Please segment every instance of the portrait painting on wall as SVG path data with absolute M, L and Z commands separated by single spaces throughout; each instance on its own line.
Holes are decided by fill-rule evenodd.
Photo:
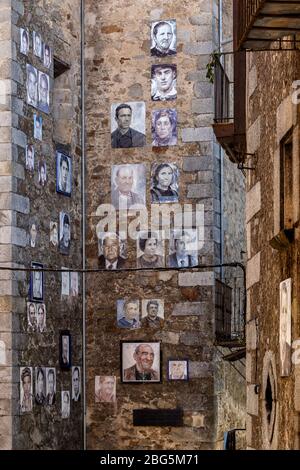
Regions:
M 29 143 L 26 147 L 25 164 L 26 169 L 29 171 L 34 171 L 34 167 L 35 153 L 34 146 L 30 144 Z
M 151 168 L 151 187 L 150 191 L 151 195 L 151 203 L 161 203 L 178 202 L 179 198 L 179 169 L 175 163 L 154 163 Z
M 62 153 L 57 151 L 56 154 L 56 190 L 57 192 L 67 196 L 71 196 L 72 184 L 72 161 L 71 157 Z
M 66 270 L 65 272 L 63 271 L 61 273 L 61 295 L 64 296 L 69 296 L 70 292 L 70 271 L 68 271 L 68 268 L 64 267 L 60 268 L 63 270 Z
M 121 381 L 124 383 L 146 383 L 161 382 L 161 351 L 160 342 L 143 342 L 121 341 Z
M 29 34 L 27 29 L 20 28 L 20 52 L 25 55 L 28 55 L 29 49 Z
M 68 214 L 64 212 L 60 212 L 60 216 L 59 237 L 59 249 L 62 254 L 66 254 L 67 255 L 69 254 L 71 237 L 70 218 Z
M 111 106 L 111 144 L 112 148 L 125 148 L 142 147 L 146 145 L 145 126 L 145 120 L 146 114 L 144 102 L 130 102 L 126 103 L 113 103 Z
M 50 80 L 48 75 L 42 72 L 38 72 L 38 93 L 39 99 L 38 106 L 39 110 L 47 114 L 49 114 L 50 110 L 49 105 L 50 100 L 49 96 L 50 88 Z
M 78 296 L 79 290 L 79 277 L 77 272 L 70 272 L 70 292 L 71 296 Z
M 177 41 L 176 20 L 172 19 L 168 20 L 164 20 L 156 21 L 151 23 L 151 56 L 157 57 L 161 57 L 172 56 L 176 54 L 177 45 Z
M 280 374 L 282 377 L 289 376 L 291 371 L 291 303 L 292 283 L 292 279 L 290 278 L 285 280 L 280 283 Z
M 157 64 L 151 66 L 151 97 L 152 101 L 169 101 L 177 99 L 177 66 L 174 64 Z
M 126 210 L 134 206 L 140 205 L 141 206 L 145 206 L 146 198 L 146 169 L 144 164 L 126 164 L 124 165 L 113 165 L 111 173 L 111 197 L 112 205 L 117 209 L 124 209 Z
M 177 113 L 176 109 L 162 109 L 158 110 L 152 111 L 152 146 L 154 147 L 173 146 L 177 144 Z
M 33 34 L 33 51 L 34 55 L 40 58 L 42 58 L 42 40 L 40 34 L 34 31 Z
M 110 270 L 115 270 L 125 268 L 127 267 L 127 244 L 126 240 L 122 239 L 118 234 L 111 232 L 97 232 L 98 242 L 98 264 L 99 268 L 104 268 Z
M 72 400 L 76 402 L 79 401 L 80 401 L 81 391 L 81 382 L 80 367 L 78 366 L 73 366 L 72 369 Z
M 37 114 L 34 114 L 34 138 L 38 140 L 42 141 L 42 134 L 43 124 L 43 120 L 42 116 L 38 116 Z
M 123 300 L 117 300 L 117 324 L 119 328 L 135 329 L 140 328 L 140 304 L 139 300 L 127 300 L 121 299 Z
M 34 270 L 35 271 L 31 271 L 30 278 L 30 300 L 42 302 L 44 297 L 44 272 L 38 269 L 43 269 L 43 264 L 33 262 L 32 261 L 31 266 Z
M 60 356 L 59 360 L 61 369 L 70 369 L 71 367 L 71 335 L 69 330 L 62 330 L 61 332 L 60 330 L 60 335 L 59 346 Z
M 56 369 L 52 367 L 48 368 L 46 368 L 46 405 L 51 406 L 55 404 L 56 394 Z
M 37 327 L 38 332 L 42 332 L 46 331 L 46 308 L 45 304 L 41 303 L 40 303 L 36 305 Z
M 28 104 L 36 108 L 38 107 L 38 72 L 36 68 L 29 64 L 26 65 L 27 75 L 27 80 L 26 84 L 27 94 L 27 104 Z
M 168 380 L 173 381 L 188 381 L 189 379 L 189 366 L 188 368 L 189 363 L 188 359 L 168 359 Z
M 37 243 L 37 236 L 38 234 L 37 227 L 36 223 L 32 223 L 30 227 L 29 236 L 30 234 L 30 246 L 33 248 L 35 248 Z
M 141 326 L 144 328 L 162 328 L 164 323 L 164 300 L 160 299 L 142 299 L 142 315 Z
M 147 232 L 141 231 L 137 239 L 137 268 L 145 269 L 146 268 L 159 268 L 165 266 L 164 251 L 164 245 L 158 232 L 152 231 Z
M 45 404 L 46 394 L 46 369 L 43 367 L 36 367 L 35 370 L 35 403 L 39 405 L 43 405 Z
M 30 331 L 33 332 L 37 331 L 37 321 L 36 308 L 36 304 L 33 302 L 27 302 L 27 324 L 28 326 L 27 331 L 30 332 Z
M 183 268 L 197 266 L 198 264 L 198 252 L 197 229 L 186 229 L 184 230 L 171 230 L 171 237 L 169 247 L 169 255 L 167 258 L 167 266 L 172 267 Z
M 21 413 L 26 413 L 32 411 L 33 386 L 33 371 L 32 367 L 25 366 L 20 368 L 20 409 Z
M 54 246 L 58 246 L 58 226 L 57 222 L 51 221 L 50 222 L 50 244 L 52 244 Z
M 70 417 L 70 392 L 68 391 L 61 391 L 61 415 L 62 419 L 66 419 Z
M 52 58 L 52 50 L 49 45 L 44 43 L 43 46 L 43 63 L 44 67 L 48 68 L 48 70 L 51 66 Z
M 95 403 L 114 403 L 116 400 L 116 376 L 95 376 Z
M 46 185 L 47 181 L 47 167 L 46 162 L 44 159 L 40 159 L 38 163 L 38 181 L 39 183 L 42 187 Z

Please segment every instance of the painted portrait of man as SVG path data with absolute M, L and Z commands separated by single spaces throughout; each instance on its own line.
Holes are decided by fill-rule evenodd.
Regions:
M 159 64 L 157 65 L 152 65 L 151 72 L 151 95 L 152 101 L 166 101 L 175 100 L 177 97 L 177 88 L 176 84 L 177 74 L 177 66 L 174 64 Z
M 122 382 L 143 382 L 147 383 L 154 382 L 160 382 L 161 378 L 160 363 L 160 342 L 136 342 L 124 341 L 121 343 L 122 369 Z
M 38 94 L 39 98 L 38 105 L 39 110 L 40 110 L 48 115 L 50 111 L 49 108 L 49 100 L 50 82 L 49 77 L 46 73 L 39 72 L 38 75 Z
M 111 144 L 112 148 L 123 148 L 142 147 L 146 145 L 145 128 L 145 102 L 130 102 L 128 103 L 120 103 L 112 104 L 111 109 Z
M 71 196 L 72 171 L 72 161 L 71 157 L 67 155 L 60 152 L 56 152 L 56 191 L 67 196 Z
M 128 209 L 133 206 L 138 204 L 141 205 L 145 205 L 146 170 L 144 164 L 128 164 L 124 165 L 112 165 L 112 188 L 111 192 L 112 196 L 112 205 L 117 209 Z
M 27 104 L 28 104 L 36 108 L 37 108 L 38 104 L 38 72 L 36 68 L 29 64 L 26 65 L 27 75 L 27 80 L 26 84 L 27 90 Z
M 160 20 L 152 23 L 151 28 L 151 56 L 160 57 L 172 56 L 176 54 L 176 44 L 177 40 L 176 33 L 176 20 Z

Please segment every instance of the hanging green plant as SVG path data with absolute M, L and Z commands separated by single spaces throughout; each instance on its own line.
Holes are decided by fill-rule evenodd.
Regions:
M 214 83 L 215 74 L 214 73 L 215 67 L 217 63 L 220 59 L 220 55 L 222 55 L 218 52 L 214 51 L 214 52 L 210 54 L 210 60 L 206 66 L 207 71 L 206 76 L 210 83 Z

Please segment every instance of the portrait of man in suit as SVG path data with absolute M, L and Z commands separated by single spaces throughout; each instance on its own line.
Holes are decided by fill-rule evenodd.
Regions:
M 99 255 L 98 262 L 99 268 L 104 268 L 110 270 L 122 269 L 127 267 L 127 261 L 125 257 L 125 241 L 121 240 L 119 236 L 115 233 L 109 232 L 100 234 L 99 242 Z
M 146 145 L 145 130 L 145 104 L 142 102 L 129 103 L 113 104 L 111 111 L 111 121 L 112 125 L 111 134 L 111 144 L 112 148 L 123 148 L 142 147 Z
M 146 183 L 145 178 L 145 166 L 142 164 L 128 164 L 126 165 L 114 165 L 112 168 L 112 192 L 111 190 L 112 205 L 117 209 L 128 209 L 135 204 L 145 205 L 145 187 Z
M 160 382 L 161 373 L 160 370 L 160 342 L 152 343 L 153 342 L 145 343 L 143 342 L 135 343 L 123 341 L 122 343 L 122 382 Z
M 184 231 L 174 231 L 172 235 L 170 246 L 170 255 L 168 256 L 167 263 L 168 267 L 176 267 L 180 268 L 198 266 L 198 258 L 195 239 L 196 239 L 196 232 L 192 229 L 188 230 L 188 229 Z

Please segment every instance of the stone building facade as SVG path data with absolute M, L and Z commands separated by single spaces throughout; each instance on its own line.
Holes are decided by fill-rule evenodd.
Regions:
M 0 3 L 0 168 L 1 191 L 0 254 L 1 265 L 19 268 L 30 268 L 32 262 L 42 263 L 45 268 L 81 268 L 81 207 L 80 54 L 80 2 L 34 1 L 5 0 Z M 46 327 L 38 331 L 30 331 L 27 316 L 27 303 L 30 297 L 30 272 L 1 271 L 0 339 L 1 343 L 0 386 L 0 449 L 78 449 L 83 447 L 82 418 L 82 402 L 71 400 L 70 419 L 61 419 L 61 391 L 71 391 L 71 370 L 62 370 L 59 361 L 60 330 L 70 330 L 72 342 L 72 365 L 82 367 L 82 319 L 81 296 L 61 295 L 61 273 L 44 272 L 44 303 L 46 307 Z M 22 412 L 20 405 L 20 374 L 24 367 L 32 368 L 33 394 L 36 390 L 35 372 L 37 367 L 56 369 L 56 404 L 49 406 L 37 404 L 33 398 L 32 412 Z M 26 63 L 50 76 L 50 114 L 43 112 L 27 104 L 26 85 L 27 81 Z M 71 156 L 73 164 L 73 184 L 71 198 L 56 192 L 56 152 L 57 148 Z M 71 225 L 70 255 L 60 254 L 58 247 L 50 243 L 50 220 L 59 224 L 59 212 L 70 213 Z M 33 32 L 38 33 L 44 43 L 49 45 L 53 53 L 50 69 L 44 66 L 43 60 L 33 54 Z M 20 27 L 29 33 L 29 50 L 27 55 L 20 52 Z M 43 118 L 43 132 L 42 141 L 34 138 L 34 114 Z M 33 144 L 35 151 L 34 170 L 26 169 L 26 146 Z M 39 180 L 39 161 L 46 162 L 47 180 L 44 186 Z M 61 63 L 68 65 L 64 73 L 58 75 L 57 66 Z
M 1 181 L 0 260 L 2 266 L 29 268 L 33 261 L 58 270 L 45 273 L 44 301 L 47 311 L 46 330 L 41 332 L 28 331 L 27 304 L 30 297 L 30 272 L 0 272 L 0 447 L 10 449 L 95 449 L 213 449 L 222 447 L 224 430 L 245 427 L 243 362 L 235 368 L 221 359 L 227 350 L 215 347 L 215 314 L 216 278 L 230 284 L 236 273 L 208 267 L 226 262 L 242 262 L 243 241 L 233 242 L 233 236 L 243 234 L 243 199 L 232 193 L 233 180 L 243 188 L 243 178 L 217 146 L 211 127 L 214 113 L 213 87 L 206 78 L 206 67 L 211 52 L 219 47 L 220 18 L 229 18 L 230 2 L 218 2 L 214 0 L 173 1 L 162 7 L 158 0 L 144 1 L 109 2 L 90 0 L 70 2 L 54 0 L 3 0 L 0 7 L 0 177 Z M 150 204 L 150 168 L 153 163 L 170 163 L 179 170 L 179 206 L 187 204 L 186 213 L 194 212 L 191 226 L 196 227 L 196 203 L 203 212 L 203 237 L 198 255 L 199 268 L 136 270 L 136 242 L 129 238 L 127 250 L 129 271 L 104 271 L 99 264 L 99 225 L 102 205 L 111 203 L 112 165 L 143 164 L 146 172 L 146 204 L 149 214 L 153 207 L 168 208 L 170 204 Z M 120 345 L 125 341 L 161 344 L 161 375 L 159 383 L 122 383 Z M 111 104 L 144 101 L 146 112 L 146 146 L 133 148 L 111 148 Z M 56 402 L 54 406 L 33 405 L 32 411 L 23 413 L 20 407 L 20 373 L 27 367 L 32 368 L 32 376 L 37 367 L 56 368 Z M 157 329 L 120 329 L 117 324 L 117 302 L 123 299 L 158 299 L 164 301 L 164 324 Z M 72 391 L 72 370 L 61 367 L 60 346 L 62 330 L 71 334 L 72 366 L 80 366 L 82 392 L 81 401 L 71 400 L 70 417 L 63 419 L 61 409 L 61 391 Z M 177 109 L 178 145 L 156 147 L 151 145 L 151 112 L 166 108 Z M 151 101 L 151 66 L 164 63 L 177 65 L 177 99 L 169 102 Z M 166 58 L 151 57 L 150 24 L 163 20 L 177 21 L 177 53 Z M 27 63 L 50 76 L 50 114 L 35 109 L 27 103 Z M 183 426 L 133 426 L 133 410 L 146 409 L 158 410 L 183 410 Z M 59 223 L 61 212 L 69 214 L 71 223 L 70 253 L 66 255 L 50 243 L 50 221 Z M 72 189 L 70 197 L 57 191 L 56 152 L 70 156 L 72 163 Z M 95 376 L 112 376 L 116 378 L 116 401 L 111 403 L 95 402 Z M 79 295 L 68 295 L 62 289 L 62 267 L 79 271 L 84 264 L 88 269 L 101 271 L 79 275 Z M 167 367 L 169 358 L 189 360 L 189 381 L 168 381 Z M 33 32 L 39 33 L 43 42 L 52 48 L 53 58 L 49 71 L 33 52 Z M 35 139 L 33 133 L 33 113 L 43 117 L 43 140 Z M 26 168 L 26 145 L 34 144 L 36 152 L 34 172 Z M 29 31 L 30 43 L 28 55 L 20 52 L 20 28 Z M 41 185 L 38 176 L 38 162 L 42 159 L 46 164 L 48 179 L 45 185 Z M 224 25 L 224 38 L 231 40 L 228 26 Z M 32 244 L 33 224 L 37 233 L 36 242 Z M 169 249 L 169 240 L 165 240 L 165 260 Z M 83 5 L 84 29 L 79 15 Z M 81 125 L 83 116 L 85 120 L 84 134 Z M 81 62 L 84 48 L 85 63 Z M 82 135 L 86 143 L 82 149 Z

